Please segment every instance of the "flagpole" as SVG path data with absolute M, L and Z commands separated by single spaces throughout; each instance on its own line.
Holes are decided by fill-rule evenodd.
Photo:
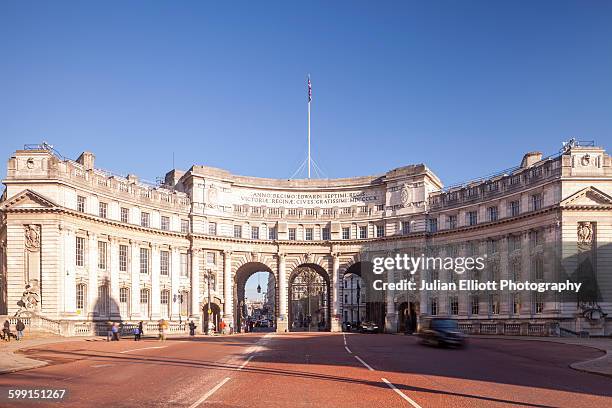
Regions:
M 311 174 L 311 148 L 310 129 L 310 115 L 311 111 L 310 100 L 308 103 L 308 177 L 310 180 Z
M 310 75 L 308 75 L 308 84 L 307 82 L 308 88 L 308 177 L 310 180 L 311 174 L 311 146 L 310 127 L 311 105 L 312 93 L 311 86 Z

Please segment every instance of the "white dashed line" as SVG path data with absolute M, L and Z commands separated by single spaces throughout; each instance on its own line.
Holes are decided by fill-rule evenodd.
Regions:
M 252 355 L 248 357 L 248 359 L 243 362 L 237 370 L 239 371 L 243 369 L 251 360 L 254 356 L 255 355 Z
M 138 349 L 125 350 L 120 352 L 118 352 L 122 354 L 131 352 L 135 351 L 151 349 L 159 349 L 167 347 L 168 346 L 154 346 L 155 347 L 136 348 Z
M 359 356 L 355 355 L 353 356 L 359 361 L 367 368 L 371 371 L 373 371 L 375 370 L 362 359 Z
M 350 354 L 352 354 L 351 350 L 346 346 L 345 347 L 346 351 Z
M 346 346 L 347 345 L 345 333 L 343 333 L 343 337 L 344 345 Z
M 210 390 L 198 400 L 192 404 L 189 408 L 195 408 L 197 407 L 204 402 L 211 396 L 228 381 L 231 379 L 227 377 L 224 379 L 218 384 L 213 388 Z
M 386 384 L 405 400 L 411 404 L 414 408 L 423 408 L 413 400 L 407 396 L 402 392 L 393 384 L 390 382 L 385 378 L 381 378 L 382 381 Z

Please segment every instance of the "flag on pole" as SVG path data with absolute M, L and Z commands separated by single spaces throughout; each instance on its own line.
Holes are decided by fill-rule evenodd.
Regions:
M 308 75 L 308 102 L 310 103 L 312 99 L 312 88 L 310 78 Z

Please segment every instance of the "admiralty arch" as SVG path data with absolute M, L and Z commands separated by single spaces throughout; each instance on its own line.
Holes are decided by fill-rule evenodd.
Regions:
M 425 164 L 408 165 L 379 175 L 337 179 L 271 179 L 237 175 L 218 168 L 196 165 L 186 170 L 172 169 L 157 183 L 146 183 L 135 175 L 118 175 L 95 167 L 95 154 L 84 151 L 76 160 L 65 158 L 48 145 L 27 145 L 9 158 L 0 205 L 0 315 L 28 317 L 28 322 L 63 335 L 88 335 L 110 320 L 123 322 L 126 327 L 139 321 L 152 325 L 160 319 L 169 320 L 172 332 L 184 330 L 185 321 L 194 320 L 201 331 L 210 315 L 239 332 L 243 320 L 245 281 L 256 272 L 270 272 L 276 331 L 283 332 L 313 327 L 317 330 L 340 331 L 347 316 L 346 275 L 356 279 L 358 320 L 374 321 L 390 333 L 414 327 L 423 316 L 448 316 L 459 320 L 461 329 L 473 333 L 552 335 L 564 330 L 610 335 L 612 327 L 612 159 L 596 143 L 571 141 L 551 157 L 534 151 L 516 158 L 516 167 L 458 186 L 447 187 Z M 404 251 L 420 251 L 459 255 L 486 253 L 489 261 L 481 279 L 514 276 L 536 280 L 553 279 L 562 268 L 565 274 L 588 273 L 594 283 L 592 296 L 570 298 L 521 293 L 476 292 L 472 293 L 387 291 L 373 293 L 368 282 L 374 258 Z M 455 277 L 433 271 L 422 271 L 424 278 L 445 281 Z M 389 270 L 384 278 L 393 281 L 403 277 Z

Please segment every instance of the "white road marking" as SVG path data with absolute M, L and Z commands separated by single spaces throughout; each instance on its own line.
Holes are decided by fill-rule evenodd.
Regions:
M 98 368 L 111 366 L 114 364 L 101 364 L 97 365 L 93 365 L 89 367 L 95 368 Z
M 386 384 L 398 394 L 405 400 L 411 404 L 414 408 L 423 408 L 413 400 L 407 396 L 402 392 L 393 384 L 390 382 L 385 378 L 381 378 L 382 381 Z
M 239 371 L 243 369 L 251 360 L 254 356 L 255 355 L 252 355 L 248 357 L 248 359 L 243 362 L 237 370 Z
M 228 376 L 224 379 L 218 384 L 201 397 L 201 398 L 192 404 L 189 408 L 195 408 L 197 407 L 204 402 L 211 396 L 228 381 L 231 379 Z
M 126 350 L 120 352 L 118 353 L 124 354 L 122 353 L 127 353 L 135 351 L 151 349 L 159 349 L 167 347 L 168 346 L 152 346 L 154 347 L 149 347 L 141 348 Z
M 359 356 L 355 355 L 353 356 L 359 361 L 367 368 L 371 371 L 373 371 L 375 370 L 362 359 Z
M 343 333 L 343 337 L 344 345 L 346 346 L 347 345 L 345 333 Z
M 351 350 L 345 345 L 345 347 L 346 351 L 350 354 L 352 354 Z

